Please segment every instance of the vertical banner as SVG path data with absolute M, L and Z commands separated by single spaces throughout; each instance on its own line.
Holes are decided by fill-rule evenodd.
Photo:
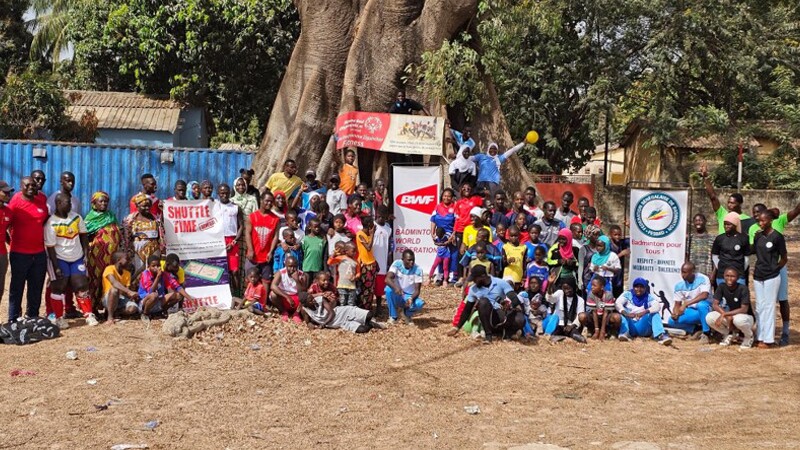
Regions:
M 435 259 L 436 253 L 436 248 L 432 241 L 430 218 L 438 201 L 441 175 L 439 166 L 431 167 L 415 167 L 393 166 L 393 191 L 395 195 L 394 208 L 394 223 L 395 259 L 401 258 L 403 250 L 412 249 L 415 254 L 416 264 L 420 266 L 424 273 L 428 273 Z
M 629 285 L 636 278 L 640 277 L 649 280 L 651 293 L 660 299 L 662 304 L 662 317 L 666 323 L 670 315 L 673 302 L 673 293 L 675 285 L 681 281 L 681 267 L 685 260 L 686 247 L 686 223 L 688 211 L 688 190 L 667 191 L 632 189 L 630 193 L 630 242 L 631 246 Z
M 194 297 L 196 301 L 184 301 L 184 311 L 191 312 L 202 306 L 206 306 L 229 310 L 233 301 L 230 289 L 226 251 L 222 223 L 222 212 L 214 200 L 201 200 L 183 201 L 165 200 L 163 212 L 167 253 L 174 253 L 178 255 L 185 273 L 185 287 L 188 293 Z

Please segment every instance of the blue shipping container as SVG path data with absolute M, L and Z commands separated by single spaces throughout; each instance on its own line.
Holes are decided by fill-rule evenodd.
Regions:
M 89 212 L 91 195 L 99 189 L 110 194 L 110 205 L 120 221 L 129 213 L 128 205 L 130 198 L 141 190 L 140 176 L 148 172 L 155 176 L 158 186 L 156 194 L 159 198 L 170 198 L 173 194 L 174 182 L 180 179 L 187 181 L 210 180 L 216 188 L 218 183 L 225 182 L 232 186 L 234 179 L 239 176 L 239 168 L 250 168 L 255 153 L 247 151 L 187 148 L 160 149 L 143 147 L 128 147 L 89 145 L 32 141 L 0 141 L 0 180 L 5 180 L 19 192 L 21 178 L 38 169 L 45 172 L 47 179 L 43 191 L 48 195 L 59 189 L 60 174 L 65 171 L 73 172 L 77 178 L 74 192 L 81 200 L 82 209 L 81 214 L 85 216 Z M 169 160 L 171 155 L 172 162 L 162 162 L 162 158 Z

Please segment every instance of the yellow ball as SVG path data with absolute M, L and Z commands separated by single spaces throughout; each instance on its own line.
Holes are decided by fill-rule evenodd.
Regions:
M 539 136 L 537 132 L 533 130 L 530 130 L 526 135 L 526 139 L 525 139 L 528 144 L 534 144 L 539 141 Z

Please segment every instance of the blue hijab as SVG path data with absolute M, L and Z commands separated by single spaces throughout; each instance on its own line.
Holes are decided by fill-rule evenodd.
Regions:
M 595 253 L 591 258 L 591 263 L 598 266 L 604 266 L 608 260 L 611 253 L 611 243 L 609 237 L 602 235 L 597 239 L 604 244 L 604 251 L 601 253 Z
M 633 288 L 630 290 L 631 298 L 635 306 L 643 308 L 647 308 L 649 303 L 650 289 L 648 280 L 641 278 L 636 278 L 633 282 L 632 287 L 635 287 L 637 285 L 642 285 L 645 287 L 645 291 L 641 297 L 636 295 L 635 291 Z

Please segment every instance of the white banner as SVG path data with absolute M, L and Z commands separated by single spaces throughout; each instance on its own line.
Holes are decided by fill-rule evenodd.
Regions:
M 228 310 L 233 302 L 229 284 L 229 277 L 222 220 L 222 212 L 214 200 L 199 200 L 185 201 L 165 200 L 163 213 L 167 253 L 174 253 L 178 255 L 185 273 L 185 287 L 188 293 L 195 297 L 196 301 L 184 301 L 184 311 L 191 312 L 201 306 L 207 306 Z
M 431 167 L 415 167 L 393 166 L 394 217 L 395 259 L 401 258 L 403 250 L 412 249 L 415 254 L 416 264 L 420 266 L 426 275 L 436 258 L 436 248 L 432 241 L 430 218 L 438 202 L 441 176 L 439 166 Z
M 662 317 L 666 323 L 669 317 L 673 302 L 674 286 L 681 281 L 681 267 L 685 260 L 686 232 L 688 208 L 688 190 L 665 191 L 632 189 L 630 195 L 630 246 L 629 286 L 637 277 L 649 280 L 651 293 L 660 299 L 662 304 Z

